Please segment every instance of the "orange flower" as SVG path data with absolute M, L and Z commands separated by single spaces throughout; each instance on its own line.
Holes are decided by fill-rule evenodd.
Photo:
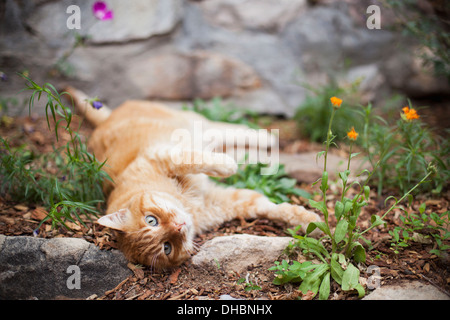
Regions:
M 356 141 L 357 137 L 358 137 L 359 133 L 356 132 L 353 126 L 351 130 L 351 131 L 348 132 L 347 135 L 350 140 Z
M 406 106 L 401 110 L 405 113 L 402 116 L 404 119 L 409 121 L 420 118 L 420 117 L 417 113 L 415 109 L 411 108 L 411 109 L 407 106 Z
M 340 107 L 342 103 L 342 99 L 340 99 L 336 97 L 332 97 L 331 99 L 330 97 L 331 104 L 332 102 L 333 107 L 337 108 L 341 108 Z

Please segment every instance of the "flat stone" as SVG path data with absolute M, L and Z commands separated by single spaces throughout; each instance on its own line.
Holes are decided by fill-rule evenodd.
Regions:
M 405 281 L 401 283 L 394 285 L 381 286 L 381 287 L 376 289 L 365 297 L 364 296 L 363 300 L 450 300 L 450 297 L 433 286 L 429 284 L 425 284 L 418 281 L 413 281 L 411 282 Z
M 94 294 L 101 295 L 106 291 L 113 288 L 131 273 L 127 266 L 127 260 L 118 250 L 104 251 L 82 239 L 66 238 L 45 239 L 23 236 L 0 236 L 0 299 L 53 299 L 63 297 L 73 299 L 85 299 Z M 79 277 L 79 286 L 72 287 L 70 284 L 76 283 L 75 277 Z
M 265 262 L 274 262 L 282 253 L 292 239 L 289 237 L 269 237 L 244 234 L 216 237 L 203 244 L 199 251 L 192 259 L 193 264 L 198 266 L 205 265 L 210 265 L 222 268 L 226 271 L 233 271 L 241 273 L 247 270 L 247 268 L 253 265 L 258 265 Z

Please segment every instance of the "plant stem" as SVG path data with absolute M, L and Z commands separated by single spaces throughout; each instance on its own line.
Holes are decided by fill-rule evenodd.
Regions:
M 407 192 L 403 195 L 403 197 L 398 200 L 382 215 L 381 219 L 384 219 L 387 214 L 389 213 L 400 203 L 411 193 L 421 184 L 426 181 L 426 180 L 429 176 L 433 174 L 433 172 L 428 172 L 428 173 L 423 179 Z M 371 226 L 359 234 L 361 234 L 361 235 L 372 229 L 373 229 L 374 226 Z
M 333 107 L 331 116 L 327 133 L 326 146 L 324 162 L 324 171 L 327 171 L 327 156 L 329 148 L 331 142 L 331 138 L 332 132 L 331 130 L 332 124 L 336 110 L 335 107 L 334 109 Z
M 328 130 L 327 132 L 326 147 L 324 158 L 324 170 L 322 171 L 326 172 L 327 170 L 327 157 L 332 137 L 332 133 L 331 130 L 332 124 L 336 110 L 337 109 L 333 108 L 332 113 L 330 119 Z M 326 192 L 328 188 L 323 190 L 322 189 L 323 197 L 323 202 L 326 209 L 326 207 Z M 325 222 L 327 226 L 328 230 L 329 230 L 328 212 L 325 208 Z
M 350 168 L 351 156 L 352 154 L 353 140 L 350 144 L 349 156 L 348 159 L 347 170 L 348 172 Z M 346 191 L 347 180 L 346 180 L 344 181 L 343 182 L 343 188 L 342 192 L 341 201 L 343 204 L 344 198 Z

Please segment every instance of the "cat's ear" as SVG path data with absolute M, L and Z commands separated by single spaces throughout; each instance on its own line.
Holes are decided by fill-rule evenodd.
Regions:
M 119 211 L 109 214 L 106 215 L 98 219 L 97 222 L 102 225 L 113 229 L 124 231 L 129 223 L 131 215 L 131 212 L 127 209 L 120 209 Z

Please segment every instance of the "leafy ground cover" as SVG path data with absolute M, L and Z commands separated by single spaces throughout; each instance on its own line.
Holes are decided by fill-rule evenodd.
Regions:
M 437 232 L 435 228 L 429 228 L 419 233 L 425 237 L 413 236 L 413 229 L 417 227 L 422 213 L 442 215 L 449 210 L 450 193 L 447 189 L 437 197 L 416 196 L 407 210 L 410 214 L 411 224 L 405 226 L 404 212 L 398 208 L 393 210 L 383 219 L 387 224 L 378 226 L 365 235 L 372 245 L 371 250 L 367 250 L 366 262 L 357 265 L 361 278 L 368 279 L 372 274 L 367 271 L 369 266 L 374 265 L 380 268 L 380 285 L 390 284 L 404 279 L 419 280 L 433 285 L 448 294 L 450 290 L 450 275 L 448 250 L 441 250 L 441 254 L 436 254 L 439 244 L 431 238 Z M 312 299 L 308 294 L 303 295 L 298 289 L 298 284 L 287 283 L 280 285 L 274 285 L 275 273 L 268 270 L 273 264 L 251 266 L 246 274 L 228 273 L 219 267 L 198 268 L 188 262 L 170 272 L 158 273 L 129 264 L 133 274 L 113 289 L 95 299 L 217 299 L 222 295 L 227 294 L 237 298 L 254 299 L 258 298 L 271 299 Z M 7 138 L 13 148 L 25 144 L 29 150 L 38 153 L 51 151 L 53 144 L 64 146 L 71 137 L 62 132 L 57 144 L 53 133 L 48 132 L 46 118 L 33 116 L 12 119 L 0 127 L 0 136 Z M 6 235 L 31 235 L 46 216 L 45 209 L 32 203 L 26 204 L 12 201 L 6 195 L 0 198 L 0 233 Z M 41 224 L 37 237 L 76 237 L 83 238 L 106 250 L 118 247 L 111 231 L 85 219 L 85 226 L 67 222 L 72 231 L 61 227 L 53 229 L 49 220 Z M 286 225 L 262 219 L 250 221 L 231 221 L 196 238 L 196 243 L 201 246 L 206 240 L 219 236 L 243 233 L 268 236 L 286 236 Z M 302 151 L 317 150 L 317 145 L 304 140 L 299 140 L 293 133 L 291 121 L 280 121 L 276 124 L 281 130 L 282 148 L 287 151 L 297 149 Z M 370 226 L 370 217 L 374 214 L 382 215 L 386 209 L 384 200 L 388 195 L 379 195 L 371 189 L 370 202 L 363 208 L 358 220 L 359 228 L 364 229 Z M 330 290 L 330 299 L 358 299 L 354 292 L 343 291 L 341 287 L 332 282 Z M 310 193 L 316 200 L 320 200 L 319 185 L 313 186 L 304 184 L 297 187 Z M 332 203 L 341 198 L 339 194 L 330 193 L 327 197 L 331 217 L 334 217 Z M 309 207 L 309 201 L 300 196 L 293 194 L 289 196 L 292 202 Z M 79 134 L 87 138 L 93 129 L 84 121 L 80 126 Z M 285 255 L 280 260 L 294 261 L 298 257 Z M 330 218 L 330 229 L 334 230 L 337 222 Z M 407 239 L 401 236 L 405 230 L 410 231 Z M 74 125 L 79 125 L 79 119 L 73 116 Z M 345 153 L 345 150 L 331 150 L 330 152 Z M 48 162 L 48 170 L 52 171 L 52 163 Z M 449 241 L 445 239 L 441 245 L 449 245 Z M 351 190 L 347 193 L 356 194 L 357 190 Z M 246 277 L 249 281 L 243 281 Z

